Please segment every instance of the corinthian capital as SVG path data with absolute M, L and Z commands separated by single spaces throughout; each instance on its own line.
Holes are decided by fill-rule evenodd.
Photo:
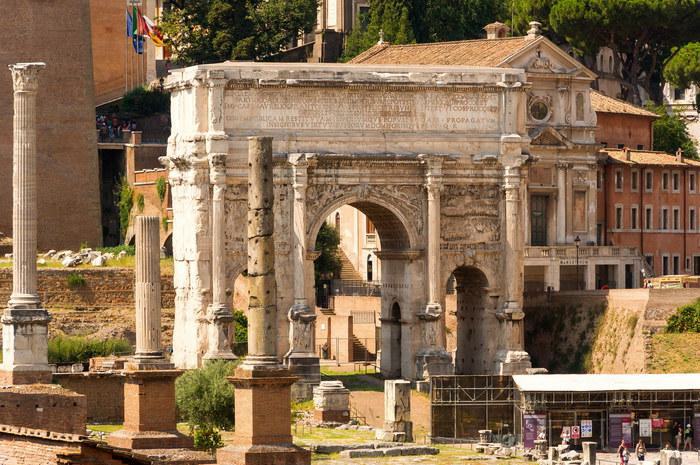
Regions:
M 41 62 L 37 62 L 35 63 L 17 63 L 8 66 L 12 74 L 13 86 L 15 92 L 19 91 L 24 92 L 36 92 L 38 88 L 38 72 L 42 69 L 46 67 L 46 64 Z
M 225 183 L 226 179 L 226 161 L 227 153 L 214 153 L 209 155 L 210 179 L 211 184 L 221 184 Z

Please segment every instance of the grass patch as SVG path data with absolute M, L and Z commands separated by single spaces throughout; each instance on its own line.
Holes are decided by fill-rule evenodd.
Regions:
M 651 373 L 689 373 L 700 372 L 700 333 L 660 333 L 652 336 L 651 345 L 651 350 L 647 357 L 647 371 Z
M 321 370 L 321 380 L 341 380 L 346 388 L 352 391 L 370 391 L 383 392 L 383 379 L 377 374 L 368 374 L 356 372 L 343 372 L 323 369 L 325 370 Z
M 87 425 L 87 429 L 96 432 L 105 433 L 109 434 L 117 431 L 123 429 L 123 424 L 90 424 L 92 425 Z
M 307 445 L 319 443 L 335 443 L 339 444 L 348 443 L 360 443 L 374 441 L 375 435 L 373 431 L 341 430 L 330 428 L 306 427 L 302 428 L 300 427 L 294 428 L 293 426 L 294 442 L 299 445 Z
M 87 283 L 83 276 L 76 272 L 71 272 L 67 277 L 67 284 L 69 288 L 73 289 L 85 287 Z
M 94 339 L 78 336 L 57 336 L 50 339 L 48 345 L 48 357 L 50 363 L 83 363 L 94 357 L 114 355 L 129 354 L 133 351 L 131 345 L 127 340 L 113 338 L 101 340 Z

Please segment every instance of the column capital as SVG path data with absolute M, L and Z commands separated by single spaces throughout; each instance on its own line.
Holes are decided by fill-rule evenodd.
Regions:
M 36 92 L 38 88 L 38 75 L 39 71 L 45 68 L 46 64 L 42 62 L 37 62 L 33 63 L 19 63 L 8 65 L 12 75 L 13 85 L 14 92 Z
M 569 168 L 570 164 L 567 162 L 559 161 L 554 165 L 559 169 L 565 169 Z
M 225 185 L 226 181 L 226 163 L 227 153 L 213 153 L 208 156 L 210 175 L 210 180 L 211 184 L 218 185 Z

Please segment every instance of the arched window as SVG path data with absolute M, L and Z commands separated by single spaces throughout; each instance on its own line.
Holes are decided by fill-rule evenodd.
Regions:
M 373 263 L 372 256 L 368 254 L 366 266 L 367 264 L 367 281 L 370 282 L 373 280 Z
M 340 213 L 338 212 L 336 212 L 335 217 L 335 227 L 338 232 L 340 231 L 341 222 Z
M 612 73 L 613 71 L 613 58 L 611 55 L 608 60 L 608 72 Z
M 576 98 L 576 120 L 579 121 L 584 121 L 585 118 L 584 99 L 583 93 L 577 93 Z

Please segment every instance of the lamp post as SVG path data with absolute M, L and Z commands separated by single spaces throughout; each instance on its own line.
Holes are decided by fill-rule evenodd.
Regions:
M 577 290 L 581 290 L 580 282 L 579 263 L 579 254 L 580 244 L 581 240 L 578 234 L 574 240 L 576 248 L 576 268 L 577 286 Z

